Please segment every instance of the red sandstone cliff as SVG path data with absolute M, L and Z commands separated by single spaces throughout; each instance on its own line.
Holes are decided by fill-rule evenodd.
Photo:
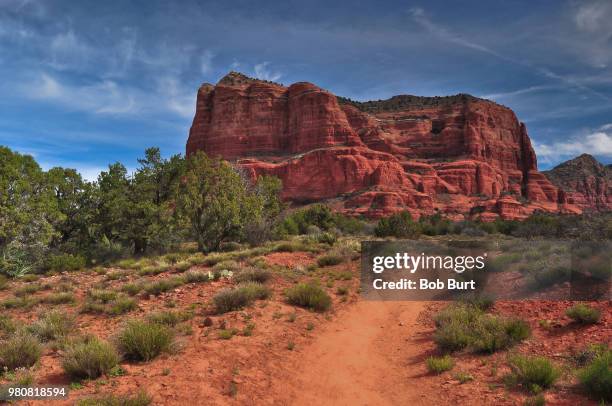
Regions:
M 586 154 L 582 154 L 577 158 L 567 161 L 544 173 L 550 179 L 553 184 L 562 189 L 567 201 L 584 209 L 612 210 L 612 168 L 610 165 L 606 166 L 598 162 L 593 156 Z
M 496 218 L 524 218 L 535 210 L 562 212 L 581 212 L 579 205 L 567 203 L 566 195 L 537 170 L 536 157 L 525 128 L 510 109 L 469 95 L 442 97 L 397 96 L 384 101 L 359 103 L 338 97 L 310 83 L 300 82 L 287 87 L 269 82 L 257 80 L 232 72 L 215 85 L 205 84 L 198 91 L 196 112 L 187 144 L 187 155 L 199 150 L 234 161 L 254 176 L 270 173 L 281 178 L 284 185 L 283 198 L 299 203 L 325 200 L 344 213 L 378 217 L 406 209 L 416 216 L 439 212 L 456 219 L 469 217 Z

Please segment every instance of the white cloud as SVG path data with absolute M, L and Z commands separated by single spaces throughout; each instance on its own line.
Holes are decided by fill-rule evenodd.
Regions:
M 45 73 L 41 73 L 36 80 L 23 86 L 23 93 L 28 97 L 34 99 L 51 101 L 75 110 L 92 112 L 98 114 L 124 114 L 133 113 L 136 109 L 136 96 L 114 82 L 109 80 L 101 81 L 81 86 L 62 83 L 55 78 Z
M 537 85 L 539 86 L 532 86 L 508 92 L 488 94 L 480 96 L 482 98 L 495 100 L 511 98 L 515 96 L 541 92 L 542 91 L 551 90 L 557 88 L 557 86 Z
M 573 158 L 581 154 L 586 153 L 612 159 L 612 124 L 606 124 L 593 131 L 588 131 L 581 135 L 577 136 L 565 141 L 557 141 L 553 143 L 539 143 L 534 141 L 533 145 L 538 157 L 541 162 L 548 163 L 554 163 L 569 158 Z
M 201 74 L 206 75 L 212 71 L 212 61 L 215 55 L 211 52 L 207 50 L 203 54 L 200 59 L 201 64 L 200 66 Z
M 170 77 L 162 78 L 158 83 L 158 92 L 161 100 L 165 100 L 167 108 L 183 117 L 189 118 L 194 116 L 195 110 L 195 93 L 190 89 L 185 89 L 176 78 Z
M 283 75 L 279 72 L 275 72 L 271 71 L 268 67 L 270 63 L 268 62 L 262 62 L 254 66 L 254 76 L 259 79 L 273 81 L 273 82 L 279 80 Z

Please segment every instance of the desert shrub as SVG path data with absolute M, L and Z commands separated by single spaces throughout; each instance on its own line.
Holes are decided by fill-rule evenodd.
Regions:
M 95 337 L 86 337 L 86 338 L 74 341 L 66 346 L 62 362 L 62 366 L 65 372 L 70 376 L 76 378 L 83 378 L 94 379 L 102 375 L 107 373 L 119 363 L 119 357 L 113 346 Z
M 233 272 L 238 270 L 240 269 L 240 265 L 234 260 L 226 260 L 216 263 L 212 268 L 216 271 L 220 271 L 224 270 Z
M 9 309 L 12 308 L 23 308 L 28 309 L 34 306 L 39 303 L 39 299 L 32 297 L 16 297 L 14 298 L 8 298 L 1 302 L 0 305 L 1 307 Z
M 293 305 L 309 308 L 309 309 L 320 312 L 328 310 L 331 306 L 332 301 L 329 295 L 318 285 L 311 283 L 301 283 L 287 290 L 286 295 L 288 302 Z
M 270 290 L 261 284 L 253 282 L 247 282 L 239 285 L 235 288 L 231 289 L 226 289 L 216 294 L 212 299 L 218 313 L 225 313 L 230 311 L 237 310 L 249 305 L 255 300 L 268 298 L 270 294 Z
M 82 399 L 77 402 L 77 406 L 147 406 L 152 403 L 152 399 L 145 391 L 141 391 L 134 396 L 124 395 L 126 396 L 121 396 L 113 394 L 109 394 L 102 396 L 86 398 Z
M 476 309 L 484 311 L 489 310 L 493 306 L 495 302 L 494 298 L 485 294 L 478 295 L 468 295 L 461 298 L 461 301 L 476 308 Z
M 39 283 L 29 283 L 17 288 L 14 292 L 15 296 L 21 297 L 34 294 L 35 293 L 42 290 L 47 289 L 47 286 L 42 285 Z
M 148 294 L 154 295 L 158 295 L 164 292 L 177 288 L 185 283 L 185 279 L 181 277 L 176 276 L 169 278 L 161 279 L 157 281 L 149 283 L 144 286 L 144 291 Z
M 253 268 L 247 268 L 242 270 L 233 277 L 236 282 L 253 282 L 264 283 L 268 281 L 272 276 L 271 272 L 266 270 L 262 270 Z
M 115 291 L 98 289 L 94 289 L 87 292 L 87 298 L 94 301 L 102 303 L 107 303 L 111 301 L 116 299 L 118 294 Z
M 560 375 L 559 371 L 547 358 L 538 356 L 529 356 L 515 355 L 509 359 L 509 365 L 511 369 L 511 376 L 514 381 L 520 384 L 525 388 L 534 392 L 538 391 L 538 387 L 544 389 L 549 387 L 557 380 Z
M 343 258 L 339 255 L 332 254 L 328 254 L 322 256 L 317 259 L 317 264 L 321 267 L 332 266 L 337 265 L 343 262 Z
M 169 328 L 163 325 L 155 323 L 137 320 L 133 320 L 127 322 L 123 329 L 119 333 L 117 340 L 119 350 L 123 353 L 126 358 L 135 360 L 148 361 L 156 357 L 163 352 L 170 350 L 173 340 L 173 333 Z
M 419 224 L 420 229 L 423 234 L 432 236 L 439 235 L 445 235 L 450 233 L 452 224 L 450 220 L 442 217 L 441 214 L 438 213 L 431 216 L 424 216 L 420 217 L 418 224 Z
M 184 276 L 186 283 L 195 283 L 208 282 L 215 277 L 213 276 L 215 275 L 211 275 L 207 272 L 201 271 L 187 271 L 189 272 L 185 272 L 183 276 Z
M 600 311 L 585 304 L 579 303 L 566 310 L 566 315 L 576 322 L 582 324 L 594 324 L 599 322 L 601 315 Z
M 391 236 L 399 238 L 416 238 L 420 233 L 420 228 L 418 224 L 412 220 L 410 213 L 406 211 L 406 212 L 397 213 L 389 217 L 380 219 L 375 229 L 375 235 L 381 237 L 386 237 Z
M 612 401 L 612 350 L 607 350 L 596 356 L 589 365 L 579 371 L 578 376 L 581 386 L 589 396 L 596 400 L 604 402 Z
M 85 313 L 103 313 L 111 315 L 118 315 L 123 314 L 135 309 L 137 306 L 137 301 L 124 294 L 119 294 L 113 291 L 99 290 L 93 290 L 88 292 L 88 295 L 81 311 Z
M 75 303 L 76 299 L 73 293 L 69 292 L 60 292 L 58 293 L 53 293 L 46 296 L 42 298 L 42 302 L 44 303 L 56 305 L 61 304 Z
M 317 242 L 326 244 L 331 245 L 335 244 L 338 238 L 334 233 L 328 232 L 322 232 L 317 238 Z
M 588 345 L 583 349 L 579 351 L 572 355 L 573 361 L 579 366 L 583 367 L 588 364 L 592 362 L 595 358 L 608 351 L 608 345 L 604 344 L 593 343 Z
M 193 313 L 189 312 L 162 311 L 147 315 L 147 320 L 153 323 L 165 325 L 173 327 L 180 323 L 188 320 L 193 317 Z
M 437 314 L 434 318 L 437 328 L 434 334 L 434 341 L 442 351 L 451 352 L 469 348 L 474 351 L 492 353 L 509 347 L 529 337 L 531 332 L 528 324 L 524 320 L 506 318 L 483 313 L 479 308 L 463 303 L 458 303 L 449 306 Z
M 11 370 L 18 368 L 28 368 L 35 364 L 40 358 L 42 351 L 41 345 L 37 338 L 30 334 L 25 332 L 14 334 L 11 338 L 0 343 L 0 370 L 4 368 Z
M 431 356 L 426 360 L 426 364 L 429 372 L 437 374 L 447 371 L 453 368 L 454 362 L 450 355 L 446 355 L 441 357 L 435 357 Z
M 141 292 L 143 288 L 143 283 L 131 282 L 123 285 L 120 288 L 121 291 L 131 296 L 134 296 Z
M 2 336 L 7 336 L 13 333 L 17 330 L 18 325 L 9 315 L 5 314 L 0 314 L 0 338 L 4 337 Z
M 523 340 L 530 336 L 530 329 L 527 323 L 521 320 L 506 319 L 499 317 L 486 314 L 480 317 L 473 326 L 471 341 L 470 345 L 475 351 L 480 352 L 492 353 L 509 347 L 514 344 Z
M 66 254 L 60 254 L 56 255 L 53 255 L 48 258 L 46 265 L 47 270 L 53 272 L 77 271 L 85 267 L 86 261 L 84 257 L 78 255 Z
M 8 280 L 8 278 L 4 275 L 0 274 L 0 290 L 3 290 L 7 288 L 9 283 Z
M 108 306 L 105 310 L 106 314 L 117 315 L 123 314 L 133 310 L 137 308 L 137 304 L 136 300 L 128 297 L 124 295 L 119 295 L 114 301 L 110 302 Z
M 28 327 L 28 331 L 44 342 L 54 340 L 67 335 L 72 329 L 74 325 L 74 319 L 62 312 L 57 311 L 50 311 L 44 314 L 35 322 Z

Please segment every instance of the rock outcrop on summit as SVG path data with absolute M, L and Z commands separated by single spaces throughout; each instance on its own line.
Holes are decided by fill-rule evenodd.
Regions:
M 592 156 L 588 154 L 583 154 L 578 157 L 560 164 L 551 170 L 543 172 L 554 184 L 562 190 L 567 201 L 584 209 L 596 209 L 602 211 L 612 210 L 612 165 L 604 165 L 599 162 Z
M 492 102 L 463 94 L 445 97 L 396 96 L 384 101 L 356 102 L 335 95 L 310 83 L 301 82 L 288 86 L 250 78 L 232 71 L 215 85 L 203 84 L 198 91 L 196 112 L 187 143 L 187 155 L 198 150 L 233 161 L 253 177 L 265 174 L 277 175 L 283 182 L 283 198 L 296 203 L 323 201 L 346 214 L 380 217 L 408 209 L 414 217 L 438 212 L 453 219 L 478 218 L 489 221 L 495 218 L 522 219 L 537 210 L 552 212 L 579 213 L 584 209 L 597 206 L 597 199 L 579 199 L 562 191 L 537 169 L 536 156 L 525 127 L 510 109 Z

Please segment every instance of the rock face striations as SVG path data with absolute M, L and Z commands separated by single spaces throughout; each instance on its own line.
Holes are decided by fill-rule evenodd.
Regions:
M 592 156 L 588 154 L 582 154 L 577 158 L 567 161 L 544 173 L 556 186 L 563 190 L 567 201 L 584 209 L 596 209 L 602 211 L 612 210 L 612 166 L 606 166 L 600 163 Z
M 187 155 L 198 150 L 233 161 L 254 177 L 264 174 L 276 175 L 284 181 L 283 197 L 298 204 L 324 200 L 338 210 L 348 214 L 380 217 L 406 209 L 416 216 L 438 212 L 455 219 L 479 217 L 488 220 L 498 217 L 513 219 L 524 218 L 536 210 L 577 213 L 586 208 L 594 207 L 603 198 L 579 197 L 583 190 L 576 186 L 576 194 L 565 193 L 538 171 L 536 157 L 525 128 L 510 109 L 489 101 L 466 95 L 439 97 L 396 96 L 388 100 L 362 103 L 338 97 L 310 83 L 300 82 L 287 87 L 274 83 L 253 79 L 232 71 L 215 85 L 205 84 L 198 91 L 196 112 L 187 143 Z

